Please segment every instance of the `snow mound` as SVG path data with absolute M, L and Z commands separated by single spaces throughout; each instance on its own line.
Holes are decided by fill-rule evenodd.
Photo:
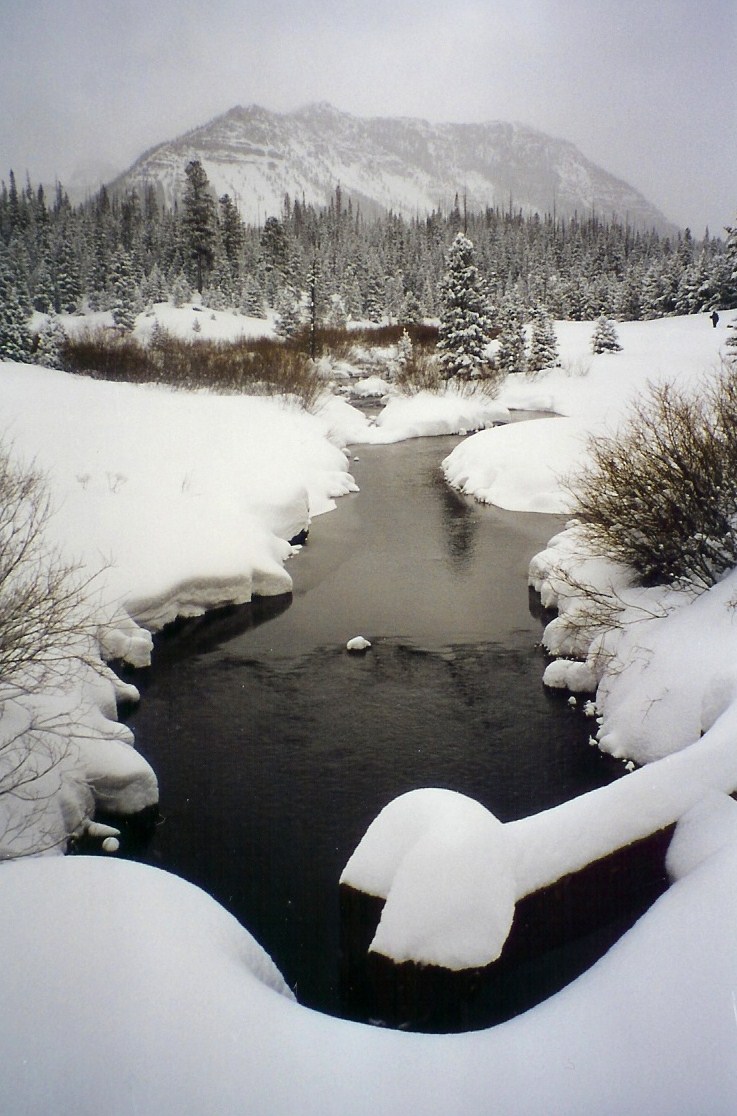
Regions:
M 342 873 L 341 882 L 363 892 L 387 899 L 370 949 L 399 962 L 410 960 L 457 970 L 487 965 L 499 956 L 510 929 L 514 913 L 515 889 L 502 823 L 478 803 L 456 792 L 432 788 L 408 792 L 391 802 L 374 820 Z
M 484 503 L 492 503 L 504 509 L 535 512 L 560 513 L 568 510 L 568 502 L 560 482 L 581 453 L 581 442 L 587 435 L 577 421 L 561 418 L 548 418 L 522 423 L 516 423 L 481 431 L 457 446 L 442 464 L 446 478 L 452 486 Z
M 416 437 L 460 434 L 509 421 L 509 412 L 506 408 L 480 391 L 461 392 L 452 385 L 439 392 L 423 391 L 411 396 L 396 396 L 391 398 L 376 419 L 375 427 L 369 429 L 363 441 L 379 444 L 388 444 Z

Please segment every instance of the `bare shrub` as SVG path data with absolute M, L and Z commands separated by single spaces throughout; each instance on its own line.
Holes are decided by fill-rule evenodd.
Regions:
M 25 468 L 12 461 L 8 452 L 0 446 L 0 686 L 14 685 L 19 678 L 23 687 L 31 685 L 30 679 L 41 680 L 67 654 L 65 650 L 71 634 L 78 631 L 87 584 L 74 566 L 69 565 L 55 549 L 47 544 L 44 531 L 50 512 L 50 499 L 43 474 L 32 468 Z
M 651 386 L 647 395 L 634 404 L 623 428 L 614 436 L 589 441 L 590 463 L 567 484 L 574 501 L 574 511 L 591 552 L 606 555 L 634 569 L 644 585 L 679 583 L 705 589 L 716 582 L 723 573 L 737 564 L 737 376 L 726 367 L 700 395 L 687 393 L 669 384 Z
M 260 395 L 267 394 L 285 394 L 298 398 L 307 409 L 312 406 L 323 388 L 319 374 L 305 353 L 294 344 L 286 344 L 269 339 L 225 341 L 178 338 L 161 329 L 156 330 L 149 345 L 145 346 L 128 334 L 103 329 L 84 333 L 67 341 L 64 354 L 66 366 L 73 371 L 104 379 L 137 383 L 158 383 L 189 390 L 206 389 L 217 391 Z
M 95 667 L 93 634 L 86 602 L 89 582 L 46 541 L 46 528 L 51 503 L 42 473 L 13 462 L 8 451 L 0 447 L 0 859 L 59 846 L 80 821 L 73 795 L 68 803 L 60 795 L 71 734 L 80 733 L 71 708 L 53 712 L 45 700 L 50 689 L 63 693 L 80 662 Z
M 421 391 L 427 391 L 436 392 L 445 387 L 446 382 L 442 376 L 438 362 L 433 356 L 426 353 L 413 353 L 412 357 L 401 366 L 397 372 L 395 382 L 398 389 L 402 394 L 411 395 Z

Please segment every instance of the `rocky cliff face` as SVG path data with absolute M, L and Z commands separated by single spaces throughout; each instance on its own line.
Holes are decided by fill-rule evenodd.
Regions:
M 407 216 L 452 208 L 455 196 L 466 197 L 470 211 L 491 206 L 547 214 L 612 217 L 640 228 L 673 231 L 665 216 L 636 190 L 589 161 L 572 144 L 518 124 L 492 122 L 481 124 L 433 124 L 417 118 L 357 118 L 325 104 L 315 104 L 291 113 L 277 114 L 257 106 L 237 107 L 181 137 L 151 149 L 110 186 L 115 190 L 154 185 L 162 201 L 170 204 L 183 192 L 185 164 L 194 157 L 201 161 L 218 196 L 229 192 L 247 222 L 258 223 L 281 213 L 285 195 L 320 206 L 326 204 L 340 185 L 344 202 L 350 197 L 366 214 L 389 209 Z

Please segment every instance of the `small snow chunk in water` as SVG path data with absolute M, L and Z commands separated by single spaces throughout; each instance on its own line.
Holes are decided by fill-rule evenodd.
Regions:
M 568 699 L 568 705 L 572 707 L 578 706 L 577 705 L 577 700 L 575 696 L 571 695 Z
M 350 639 L 346 645 L 346 649 L 350 652 L 364 652 L 371 647 L 371 643 L 363 636 L 359 635 Z
M 583 710 L 584 714 L 588 717 L 593 717 L 596 715 L 597 709 L 595 702 L 591 700 L 587 700 L 583 706 Z
M 102 850 L 107 853 L 116 853 L 120 847 L 120 843 L 117 837 L 106 837 L 102 844 Z

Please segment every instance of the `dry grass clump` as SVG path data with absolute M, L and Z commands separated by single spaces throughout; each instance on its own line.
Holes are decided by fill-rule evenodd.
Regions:
M 72 371 L 110 380 L 138 383 L 157 383 L 190 390 L 203 389 L 225 392 L 262 395 L 283 394 L 297 397 L 306 408 L 312 407 L 324 387 L 322 380 L 308 356 L 292 345 L 267 339 L 226 341 L 176 338 L 162 330 L 156 330 L 147 346 L 129 334 L 103 329 L 82 333 L 66 342 L 63 356 L 65 367 Z

